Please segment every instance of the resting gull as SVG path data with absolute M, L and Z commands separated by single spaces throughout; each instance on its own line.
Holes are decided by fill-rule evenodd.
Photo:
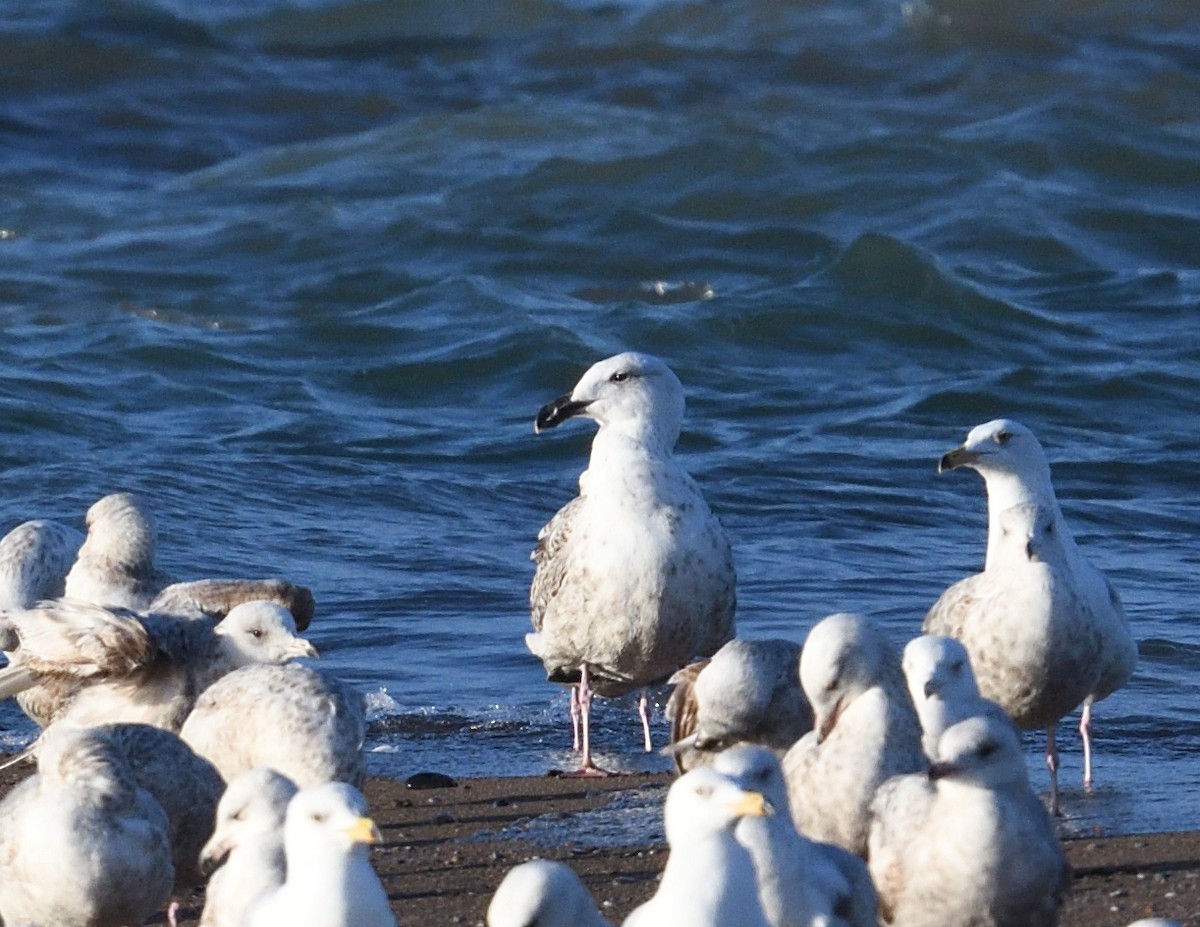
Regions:
M 8 925 L 43 924 L 58 927 L 122 927 L 141 923 L 167 904 L 174 879 L 167 816 L 156 800 L 139 784 L 122 750 L 100 730 L 61 728 L 49 733 L 38 749 L 38 772 L 14 788 L 0 804 L 0 918 Z
M 589 721 L 592 695 L 617 696 L 665 679 L 695 656 L 709 656 L 734 635 L 735 577 L 730 542 L 693 481 L 671 454 L 680 432 L 684 410 L 683 388 L 673 372 L 659 359 L 632 351 L 598 362 L 588 370 L 571 392 L 540 409 L 534 430 L 550 429 L 573 417 L 584 416 L 599 423 L 587 469 L 579 479 L 579 495 L 561 509 L 541 531 L 532 557 L 537 565 L 530 592 L 533 632 L 526 636 L 527 647 L 543 662 L 550 680 L 576 684 L 571 705 L 582 726 L 582 759 L 578 774 L 601 774 L 591 756 Z M 644 690 L 639 703 L 647 751 L 650 738 Z
M 998 927 L 1054 927 L 1070 878 L 1070 872 L 1047 811 L 1031 789 L 1017 733 L 1010 723 L 993 715 L 969 718 L 947 729 L 938 744 L 938 759 L 925 776 L 903 776 L 884 784 L 872 805 L 869 868 L 876 885 L 884 921 L 897 927 L 973 927 L 982 923 Z
M 200 692 L 229 671 L 254 662 L 283 662 L 300 656 L 316 657 L 316 650 L 307 640 L 295 636 L 293 617 L 283 606 L 270 602 L 249 602 L 236 606 L 223 621 L 147 614 L 60 599 L 27 610 L 8 613 L 0 622 L 0 637 L 16 639 L 20 644 L 10 654 L 10 665 L 0 671 L 0 699 L 37 687 L 21 698 L 22 708 L 41 726 L 66 718 L 78 725 L 123 721 L 147 723 L 178 731 Z
M 288 803 L 297 791 L 295 783 L 272 769 L 260 767 L 244 773 L 232 780 L 217 805 L 215 829 L 200 853 L 200 869 L 211 874 L 205 890 L 205 901 L 199 927 L 238 927 L 249 904 L 261 894 L 283 884 L 286 872 L 283 839 L 283 826 Z
M 969 467 L 984 477 L 988 498 L 989 528 L 984 571 L 959 581 L 944 592 L 925 618 L 924 631 L 960 638 L 968 649 L 982 694 L 1002 705 L 1021 729 L 1047 729 L 1046 757 L 1051 776 L 1051 804 L 1057 808 L 1057 753 L 1054 734 L 1057 721 L 1084 703 L 1080 727 L 1084 748 L 1084 786 L 1091 787 L 1091 706 L 1125 684 L 1136 667 L 1137 649 L 1116 590 L 1078 549 L 1057 503 L 1044 450 L 1030 430 L 1012 420 L 996 420 L 972 429 L 963 445 L 942 456 L 940 471 Z
M 877 786 L 892 776 L 924 769 L 927 764 L 921 749 L 920 727 L 892 645 L 874 623 L 857 615 L 838 613 L 819 621 L 807 635 L 800 663 L 800 680 L 814 711 L 815 729 L 800 739 L 787 753 L 783 762 L 796 829 L 811 839 L 835 844 L 859 856 L 865 855 L 869 822 L 868 807 Z
M 743 745 L 729 748 L 715 757 L 713 769 L 726 775 L 744 789 L 761 793 L 775 812 L 767 816 L 741 818 L 734 830 L 737 841 L 749 851 L 754 861 L 762 907 L 771 927 L 875 927 L 877 911 L 875 892 L 864 862 L 841 848 L 808 840 L 797 832 L 790 816 L 787 788 L 777 756 L 763 747 Z
M 377 826 L 366 816 L 367 804 L 361 793 L 345 783 L 326 783 L 300 790 L 288 805 L 284 828 L 286 876 L 283 884 L 262 894 L 247 910 L 242 927 L 353 927 L 397 927 L 387 896 L 369 861 L 368 846 L 381 840 Z
M 69 598 L 105 605 L 140 610 L 148 608 L 161 584 L 161 579 L 155 570 L 156 530 L 154 519 L 138 497 L 131 493 L 120 492 L 104 496 L 90 507 L 85 518 L 87 535 L 66 578 L 64 595 Z
M 706 766 L 680 776 L 669 788 L 664 809 L 664 824 L 669 853 L 656 894 L 630 914 L 622 927 L 658 927 L 663 924 L 720 925 L 724 927 L 769 927 L 759 901 L 753 859 L 734 837 L 735 824 L 744 816 L 762 816 L 773 812 L 761 793 L 743 790 L 729 778 Z
M 41 520 L 33 520 L 19 524 L 0 539 L 0 611 L 27 608 L 42 600 L 63 596 L 65 578 L 83 541 L 83 535 L 74 529 L 56 522 Z
M 487 911 L 487 927 L 610 927 L 609 923 L 600 915 L 593 899 L 575 872 L 565 864 L 554 860 L 534 859 L 516 866 L 509 870 L 494 893 Z
M 754 743 L 784 754 L 812 725 L 812 712 L 799 682 L 800 643 L 776 639 L 752 641 L 734 638 L 717 651 L 710 660 L 691 664 L 673 675 L 669 681 L 675 687 L 665 710 L 672 723 L 670 751 L 680 772 L 709 763 L 721 751 L 738 743 Z
M 969 717 L 991 714 L 1013 723 L 1000 706 L 980 695 L 967 651 L 959 640 L 939 635 L 922 635 L 909 641 L 904 650 L 902 664 L 909 690 L 921 724 L 923 749 L 931 760 L 936 759 L 937 745 L 943 732 L 950 726 Z
M 289 777 L 300 788 L 336 779 L 360 787 L 364 775 L 363 744 L 365 737 L 365 714 L 363 694 L 330 675 L 300 664 L 255 664 L 227 674 L 203 692 L 182 727 L 181 736 L 197 753 L 211 761 L 227 782 L 255 767 L 268 766 Z

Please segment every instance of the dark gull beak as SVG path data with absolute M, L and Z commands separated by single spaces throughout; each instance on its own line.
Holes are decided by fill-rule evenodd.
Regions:
M 938 472 L 942 473 L 975 463 L 981 457 L 977 451 L 969 450 L 964 446 L 960 446 L 943 455 L 939 463 Z
M 939 762 L 931 765 L 928 771 L 928 778 L 933 781 L 953 775 L 959 771 L 958 765 L 947 762 Z
M 590 405 L 590 401 L 574 401 L 568 393 L 541 407 L 536 417 L 534 429 L 536 434 L 544 430 L 556 427 L 563 422 L 583 412 Z

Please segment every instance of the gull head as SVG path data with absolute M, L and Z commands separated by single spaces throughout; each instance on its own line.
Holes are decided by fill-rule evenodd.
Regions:
M 968 434 L 963 444 L 943 455 L 939 463 L 939 473 L 965 467 L 975 470 L 985 477 L 1003 474 L 1016 478 L 1026 484 L 1050 483 L 1049 467 L 1043 448 L 1030 430 L 1012 419 L 997 419 L 975 427 Z
M 741 788 L 729 777 L 709 767 L 701 767 L 692 770 L 677 779 L 669 788 L 664 807 L 664 826 L 668 844 L 673 848 L 693 845 L 722 834 L 731 834 L 736 823 L 744 817 L 763 817 L 774 813 L 774 809 L 762 793 Z
M 490 927 L 597 927 L 604 924 L 588 891 L 574 871 L 565 864 L 554 860 L 536 859 L 512 867 L 500 883 L 488 907 L 486 924 Z
M 297 657 L 318 657 L 317 649 L 307 640 L 298 636 L 293 616 L 284 606 L 263 599 L 239 604 L 230 610 L 228 614 L 216 627 L 215 631 L 238 664 L 265 663 L 280 664 Z
M 890 644 L 874 624 L 861 616 L 845 613 L 838 613 L 824 618 L 811 629 L 805 641 L 800 660 L 800 682 L 814 712 L 814 726 L 818 743 L 824 741 L 833 730 L 841 714 L 861 695 L 881 682 L 889 656 Z
M 910 693 L 915 704 L 919 706 L 927 699 L 938 698 L 944 701 L 979 697 L 979 692 L 966 648 L 956 639 L 939 635 L 922 635 L 911 640 L 904 649 L 902 665 Z
M 360 791 L 344 783 L 327 782 L 300 790 L 288 803 L 284 827 L 284 842 L 290 877 L 294 860 L 325 859 L 365 853 L 367 845 L 381 842 L 382 838 L 373 820 L 367 816 L 367 801 Z
M 552 428 L 573 417 L 582 416 L 593 419 L 603 428 L 611 428 L 641 440 L 652 440 L 671 449 L 679 436 L 685 407 L 683 388 L 679 380 L 666 364 L 654 356 L 636 352 L 627 352 L 597 362 L 582 377 L 571 392 L 543 406 L 535 418 L 535 433 Z
M 214 831 L 200 853 L 200 871 L 207 876 L 223 865 L 230 853 L 240 846 L 277 839 L 282 842 L 281 834 L 288 803 L 298 790 L 289 778 L 271 769 L 256 768 L 239 775 L 228 785 L 217 806 Z
M 125 567 L 148 570 L 152 568 L 156 544 L 156 528 L 153 518 L 137 496 L 131 493 L 121 492 L 104 496 L 89 508 L 85 518 L 87 537 L 79 553 L 80 557 L 102 558 Z
M 938 742 L 938 760 L 930 768 L 928 773 L 930 780 L 952 782 L 993 789 L 1016 785 L 1028 785 L 1028 776 L 1016 729 L 1013 725 L 1004 718 L 989 714 L 969 718 L 947 728 Z
M 744 790 L 761 794 L 769 806 L 774 810 L 775 816 L 790 820 L 787 786 L 781 764 L 775 753 L 763 747 L 745 744 L 727 749 L 718 754 L 712 765 L 712 769 L 728 777 Z

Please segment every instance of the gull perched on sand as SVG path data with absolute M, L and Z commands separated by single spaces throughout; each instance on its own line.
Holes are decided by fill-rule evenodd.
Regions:
M 659 359 L 632 351 L 598 362 L 587 371 L 572 392 L 541 408 L 534 427 L 539 432 L 581 415 L 599 423 L 587 469 L 579 479 L 579 495 L 561 509 L 541 531 L 532 557 L 537 565 L 530 592 L 533 633 L 526 635 L 527 646 L 544 664 L 549 680 L 577 684 L 571 705 L 582 726 L 582 759 L 578 774 L 603 774 L 592 760 L 589 726 L 592 695 L 619 696 L 665 679 L 696 656 L 709 656 L 734 635 L 735 575 L 730 543 L 693 479 L 680 467 L 672 452 L 680 433 L 684 409 L 683 388 L 674 373 Z M 650 739 L 644 690 L 639 703 L 647 750 Z
M 242 927 L 294 927 L 300 923 L 309 927 L 397 927 L 388 898 L 368 858 L 368 846 L 381 840 L 377 826 L 366 815 L 367 803 L 359 791 L 343 783 L 326 783 L 300 790 L 288 805 L 284 828 L 286 872 L 285 883 L 259 896 L 246 913 Z
M 1017 733 L 1010 723 L 993 715 L 969 718 L 947 729 L 938 745 L 938 760 L 925 775 L 903 776 L 884 784 L 873 803 L 869 863 L 884 920 L 895 927 L 973 927 L 982 923 L 999 927 L 1054 927 L 1071 875 L 1047 811 L 1030 787 Z
M 121 721 L 146 723 L 178 731 L 199 693 L 226 673 L 254 662 L 284 662 L 296 657 L 318 655 L 309 641 L 296 636 L 292 616 L 283 606 L 270 602 L 248 602 L 235 607 L 223 621 L 139 613 L 62 599 L 0 617 L 0 637 L 10 654 L 10 666 L 0 670 L 0 699 L 38 687 L 19 700 L 26 713 L 43 727 L 62 719 L 81 725 Z
M 868 806 L 877 787 L 889 777 L 924 769 L 927 763 L 921 749 L 920 726 L 892 645 L 874 623 L 857 615 L 836 613 L 815 624 L 806 639 L 800 663 L 800 680 L 814 711 L 815 727 L 789 750 L 783 762 L 796 829 L 812 840 L 833 843 L 859 856 L 865 855 L 869 823 Z
M 227 782 L 255 767 L 268 766 L 289 777 L 300 788 L 334 780 L 360 787 L 364 775 L 363 746 L 366 730 L 363 694 L 332 676 L 301 664 L 255 664 L 227 674 L 203 692 L 182 727 L 181 736 L 197 753 L 211 761 Z
M 812 712 L 799 681 L 800 644 L 785 640 L 752 641 L 735 638 L 724 645 L 710 660 L 693 663 L 674 674 L 669 681 L 675 688 L 665 710 L 671 721 L 671 751 L 679 772 L 710 763 L 719 752 L 738 743 L 759 744 L 782 754 L 812 727 Z
M 575 872 L 565 864 L 554 860 L 534 859 L 516 866 L 509 870 L 495 892 L 487 910 L 487 927 L 611 927 L 599 913 L 593 899 Z
M 936 760 L 938 742 L 947 728 L 969 717 L 991 714 L 1012 722 L 1000 706 L 980 695 L 966 648 L 956 639 L 939 635 L 921 635 L 908 642 L 903 653 L 902 664 L 909 690 L 921 723 L 923 748 L 930 760 Z
M 924 631 L 958 638 L 967 646 L 982 695 L 999 703 L 1022 729 L 1047 729 L 1046 757 L 1051 776 L 1051 804 L 1057 809 L 1057 777 L 1056 722 L 1082 703 L 1081 733 L 1084 747 L 1084 786 L 1092 783 L 1091 738 L 1092 704 L 1124 686 L 1136 667 L 1137 649 L 1116 590 L 1078 549 L 1058 505 L 1044 451 L 1030 430 L 1012 420 L 996 420 L 972 429 L 963 445 L 942 456 L 939 471 L 972 468 L 984 477 L 988 498 L 989 528 L 984 571 L 959 581 L 944 592 L 925 618 Z
M 0 541 L 0 611 L 27 608 L 42 600 L 62 597 L 64 590 L 65 579 L 84 539 L 81 533 L 72 528 L 52 521 L 33 520 L 21 523 L 7 533 Z
M 295 784 L 274 770 L 260 767 L 246 772 L 232 780 L 217 805 L 215 829 L 200 853 L 200 870 L 211 874 L 205 890 L 205 901 L 199 927 L 239 927 L 243 915 L 251 902 L 261 894 L 283 884 L 286 870 L 283 836 L 283 828 L 287 806 L 297 791 Z
M 681 775 L 669 788 L 664 809 L 664 828 L 670 850 L 656 894 L 630 914 L 622 927 L 658 927 L 663 924 L 710 925 L 724 927 L 769 927 L 759 901 L 754 863 L 748 851 L 734 837 L 734 827 L 741 818 L 774 813 L 760 793 L 742 789 L 729 778 L 706 766 Z
M 812 842 L 797 832 L 790 816 L 787 787 L 778 758 L 768 749 L 745 745 L 732 747 L 715 756 L 712 768 L 729 777 L 744 789 L 761 793 L 775 813 L 760 817 L 750 816 L 739 819 L 734 831 L 737 841 L 749 851 L 755 864 L 760 901 L 771 927 L 875 927 L 877 911 L 875 892 L 864 861 L 837 846 Z
M 167 816 L 156 800 L 139 784 L 124 754 L 104 733 L 93 729 L 60 728 L 48 735 L 38 750 L 38 772 L 15 787 L 0 804 L 0 918 L 8 925 L 44 924 L 59 927 L 123 927 L 140 924 L 167 904 L 174 878 Z

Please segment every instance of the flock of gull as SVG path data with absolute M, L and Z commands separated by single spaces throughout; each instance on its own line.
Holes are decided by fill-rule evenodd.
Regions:
M 871 619 L 841 612 L 821 620 L 798 642 L 735 638 L 736 579 L 730 542 L 695 483 L 672 456 L 685 413 L 683 387 L 668 366 L 650 355 L 626 352 L 593 365 L 571 391 L 537 413 L 538 432 L 581 415 L 599 424 L 578 493 L 537 536 L 528 645 L 552 681 L 568 684 L 579 776 L 608 776 L 592 756 L 592 699 L 636 692 L 648 751 L 647 686 L 670 681 L 671 753 L 679 772 L 662 809 L 670 852 L 656 893 L 625 920 L 626 927 L 874 927 L 1039 927 L 1056 924 L 1070 874 L 1052 822 L 1058 807 L 1056 723 L 1081 706 L 1086 785 L 1090 785 L 1092 706 L 1126 683 L 1138 652 L 1115 590 L 1078 550 L 1055 498 L 1045 454 L 1031 431 L 1008 419 L 981 424 L 941 460 L 941 469 L 973 468 L 986 482 L 989 518 L 985 568 L 945 590 L 901 655 Z M 362 694 L 297 659 L 318 655 L 302 633 L 315 614 L 309 590 L 277 579 L 203 580 L 165 585 L 156 571 L 154 521 L 137 497 L 121 493 L 100 499 L 86 514 L 86 536 L 52 521 L 25 522 L 0 540 L 0 698 L 13 697 L 43 731 L 22 756 L 37 768 L 0 802 L 0 920 L 11 927 L 130 927 L 165 909 L 173 925 L 179 901 L 205 884 L 202 927 L 394 927 L 396 922 L 367 851 L 380 838 L 361 793 L 365 728 Z M 583 884 L 565 864 L 535 859 L 508 872 L 487 912 L 489 927 L 560 927 L 605 924 Z M 1051 807 L 1039 800 L 1026 773 L 1019 730 L 1046 729 Z

